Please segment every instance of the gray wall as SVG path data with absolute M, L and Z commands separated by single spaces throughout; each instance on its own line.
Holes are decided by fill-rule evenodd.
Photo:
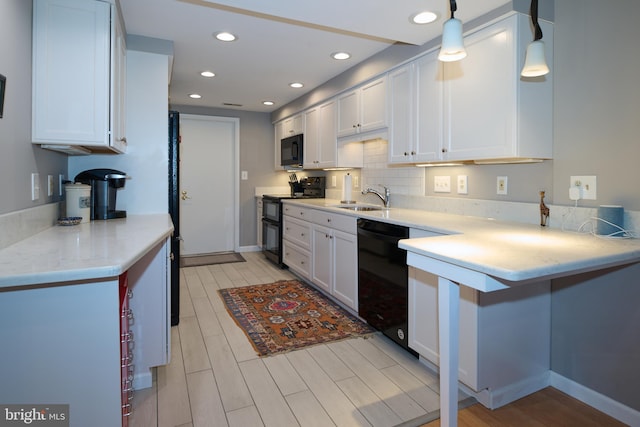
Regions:
M 640 88 L 637 83 L 637 71 L 640 67 L 637 45 L 640 41 L 640 29 L 634 19 L 640 15 L 640 3 L 632 0 L 557 0 L 556 6 L 555 44 L 554 159 L 553 181 L 555 202 L 569 204 L 567 190 L 570 174 L 598 175 L 596 204 L 623 204 L 627 210 L 640 210 L 640 192 L 637 187 L 640 177 L 637 161 L 640 157 Z M 640 337 L 640 265 L 634 265 L 623 269 L 553 281 L 552 316 L 552 367 L 554 371 L 640 411 L 640 395 L 635 386 L 640 380 Z
M 0 158 L 0 214 L 10 212 L 59 201 L 58 190 L 58 174 L 67 174 L 67 156 L 45 150 L 31 144 L 31 27 L 32 2 L 24 0 L 1 0 L 0 5 L 0 67 L 0 72 L 7 80 L 3 117 L 0 121 L 0 144 L 2 151 Z M 31 201 L 31 172 L 40 174 L 40 200 Z M 55 177 L 56 188 L 53 197 L 47 197 L 47 187 L 46 182 L 48 173 Z
M 255 187 L 282 186 L 287 186 L 288 175 L 284 172 L 274 173 L 274 130 L 269 113 L 247 112 L 227 109 L 172 105 L 171 109 L 184 114 L 191 114 L 226 117 L 236 117 L 240 119 L 240 171 L 248 171 L 248 180 L 240 180 L 239 211 L 240 233 L 239 240 L 240 246 L 251 246 L 257 244 Z

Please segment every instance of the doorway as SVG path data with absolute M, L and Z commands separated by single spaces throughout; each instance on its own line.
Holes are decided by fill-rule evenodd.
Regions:
M 180 132 L 181 136 L 179 177 L 181 256 L 188 256 L 235 251 L 239 246 L 239 205 L 239 184 L 236 178 L 239 165 L 239 118 L 180 114 Z

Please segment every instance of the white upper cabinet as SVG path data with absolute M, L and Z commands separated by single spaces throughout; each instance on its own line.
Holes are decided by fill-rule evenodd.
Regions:
M 387 126 L 386 111 L 386 78 L 383 77 L 362 85 L 338 97 L 338 122 L 337 137 L 343 137 L 358 134 L 380 129 Z
M 293 116 L 279 121 L 274 124 L 274 148 L 275 152 L 274 161 L 274 166 L 275 170 L 283 170 L 292 169 L 289 167 L 285 167 L 281 165 L 281 140 L 284 138 L 305 133 L 305 113 L 300 113 Z M 304 139 L 308 138 L 305 134 Z
M 465 44 L 468 54 L 462 61 L 447 63 L 438 62 L 436 49 L 415 60 L 410 64 L 389 74 L 391 88 L 395 93 L 389 95 L 390 119 L 389 162 L 394 163 L 405 163 L 451 161 L 516 161 L 530 159 L 548 159 L 552 157 L 552 75 L 526 79 L 519 76 L 527 44 L 532 38 L 527 15 L 512 14 L 465 36 Z M 551 24 L 542 21 L 547 60 L 552 69 L 553 48 L 553 29 Z
M 125 34 L 115 5 L 105 1 L 87 0 L 33 0 L 33 57 L 32 142 L 51 146 L 63 150 L 62 146 L 84 147 L 93 152 L 126 152 L 125 120 L 126 62 Z
M 304 112 L 305 118 L 304 147 L 304 169 L 347 168 L 361 168 L 363 164 L 363 144 L 356 142 L 337 142 L 337 101 L 333 99 L 325 103 L 309 109 Z
M 336 126 L 336 103 L 334 99 L 328 102 L 305 111 L 304 154 L 304 169 L 319 169 L 324 168 L 337 167 L 337 149 Z
M 434 161 L 440 159 L 443 123 L 442 116 L 443 112 L 442 103 L 443 98 L 442 71 L 441 63 L 437 58 L 437 51 L 432 51 L 415 61 L 389 73 L 389 90 L 388 101 L 390 118 L 389 123 L 389 163 L 410 163 Z
M 303 114 L 298 114 L 283 120 L 282 127 L 282 138 L 296 135 L 301 134 L 304 132 L 305 123 Z

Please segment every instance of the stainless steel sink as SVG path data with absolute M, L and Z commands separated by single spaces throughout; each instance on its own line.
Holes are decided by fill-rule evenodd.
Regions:
M 383 210 L 386 209 L 382 207 L 370 206 L 338 206 L 339 208 L 356 211 L 376 211 Z

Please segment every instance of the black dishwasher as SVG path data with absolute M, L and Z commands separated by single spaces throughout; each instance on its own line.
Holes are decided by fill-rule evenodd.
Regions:
M 379 330 L 415 356 L 418 354 L 408 347 L 408 267 L 406 261 L 406 251 L 398 247 L 398 241 L 409 237 L 409 228 L 402 226 L 365 219 L 358 219 L 358 299 L 359 315 L 373 327 Z

